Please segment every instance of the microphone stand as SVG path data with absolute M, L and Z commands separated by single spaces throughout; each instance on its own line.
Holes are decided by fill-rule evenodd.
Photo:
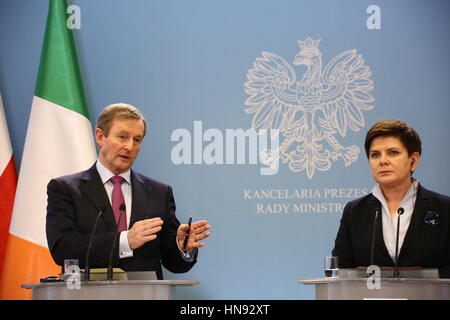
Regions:
M 90 254 L 94 239 L 94 235 L 95 235 L 98 224 L 99 219 L 102 214 L 102 212 L 104 211 L 100 210 L 96 218 L 90 238 L 87 250 L 85 262 L 84 275 L 84 280 L 86 281 L 90 280 Z
M 401 206 L 397 211 L 398 216 L 397 223 L 396 245 L 395 258 L 395 266 L 393 274 L 393 277 L 399 277 L 400 275 L 400 273 L 398 269 L 398 254 L 399 238 L 400 220 L 401 215 L 404 213 L 404 210 Z
M 116 247 L 116 243 L 119 235 L 120 234 L 119 229 L 121 220 L 123 213 L 126 209 L 125 204 L 121 204 L 119 207 L 119 210 L 120 212 L 117 224 L 117 231 L 114 235 L 113 242 L 110 254 L 108 267 L 107 270 L 107 279 L 105 280 L 113 280 L 113 274 L 112 261 L 113 253 Z
M 371 254 L 370 265 L 373 265 L 374 253 L 374 249 L 375 239 L 376 229 L 377 221 L 380 210 L 377 209 L 375 212 L 375 216 L 373 224 L 372 236 L 371 245 Z

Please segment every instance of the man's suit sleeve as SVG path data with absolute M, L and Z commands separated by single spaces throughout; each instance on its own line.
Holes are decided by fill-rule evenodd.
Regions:
M 87 212 L 77 212 L 77 206 L 74 198 L 76 194 L 65 181 L 61 181 L 57 179 L 52 179 L 47 186 L 48 203 L 47 207 L 46 226 L 47 239 L 50 252 L 56 264 L 63 265 L 65 259 L 79 259 L 80 267 L 84 267 L 86 254 L 92 226 L 91 219 L 84 216 Z M 114 232 L 96 234 L 91 253 L 91 267 L 104 267 L 108 265 L 109 255 L 114 235 Z M 118 264 L 118 258 L 115 254 L 113 264 Z M 95 220 L 95 212 L 92 218 Z
M 340 225 L 335 241 L 335 245 L 331 255 L 339 257 L 339 266 L 342 268 L 354 268 L 355 266 L 353 255 L 351 232 L 350 233 L 351 227 L 350 225 L 351 221 L 352 204 L 349 201 L 345 207 L 341 218 Z

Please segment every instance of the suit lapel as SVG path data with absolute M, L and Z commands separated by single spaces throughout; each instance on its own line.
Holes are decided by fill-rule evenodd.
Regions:
M 399 254 L 399 259 L 406 252 L 411 251 L 407 249 L 410 247 L 414 250 L 418 243 L 414 244 L 419 234 L 418 234 L 420 222 L 423 221 L 425 212 L 427 213 L 430 202 L 430 198 L 425 189 L 419 184 L 417 194 L 417 196 L 410 224 L 404 239 L 402 247 Z
M 129 227 L 131 228 L 135 222 L 141 220 L 146 219 L 146 214 L 148 207 L 148 203 L 151 196 L 152 190 L 152 186 L 145 182 L 138 174 L 131 170 L 132 197 L 132 210 L 130 219 L 130 223 Z
M 110 202 L 99 174 L 94 163 L 94 165 L 90 169 L 86 171 L 81 180 L 80 185 L 80 189 L 84 196 L 90 200 L 93 204 L 97 210 L 103 210 L 102 218 L 109 231 L 114 232 L 117 228 L 116 223 Z

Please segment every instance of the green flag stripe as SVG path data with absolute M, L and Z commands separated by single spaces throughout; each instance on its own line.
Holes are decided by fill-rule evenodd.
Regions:
M 67 28 L 66 23 L 68 15 L 66 14 L 67 6 L 66 0 L 49 0 L 49 9 L 45 34 L 36 86 L 35 95 L 59 105 L 65 107 L 81 114 L 89 118 L 89 116 L 82 83 L 72 30 Z

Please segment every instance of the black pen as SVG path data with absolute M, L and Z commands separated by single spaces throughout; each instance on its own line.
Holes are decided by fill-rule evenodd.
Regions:
M 185 238 L 183 244 L 183 249 L 182 247 L 183 251 L 186 247 L 188 240 L 188 239 L 190 232 L 191 225 L 192 221 L 192 217 L 191 215 L 188 221 L 188 230 L 185 234 Z

